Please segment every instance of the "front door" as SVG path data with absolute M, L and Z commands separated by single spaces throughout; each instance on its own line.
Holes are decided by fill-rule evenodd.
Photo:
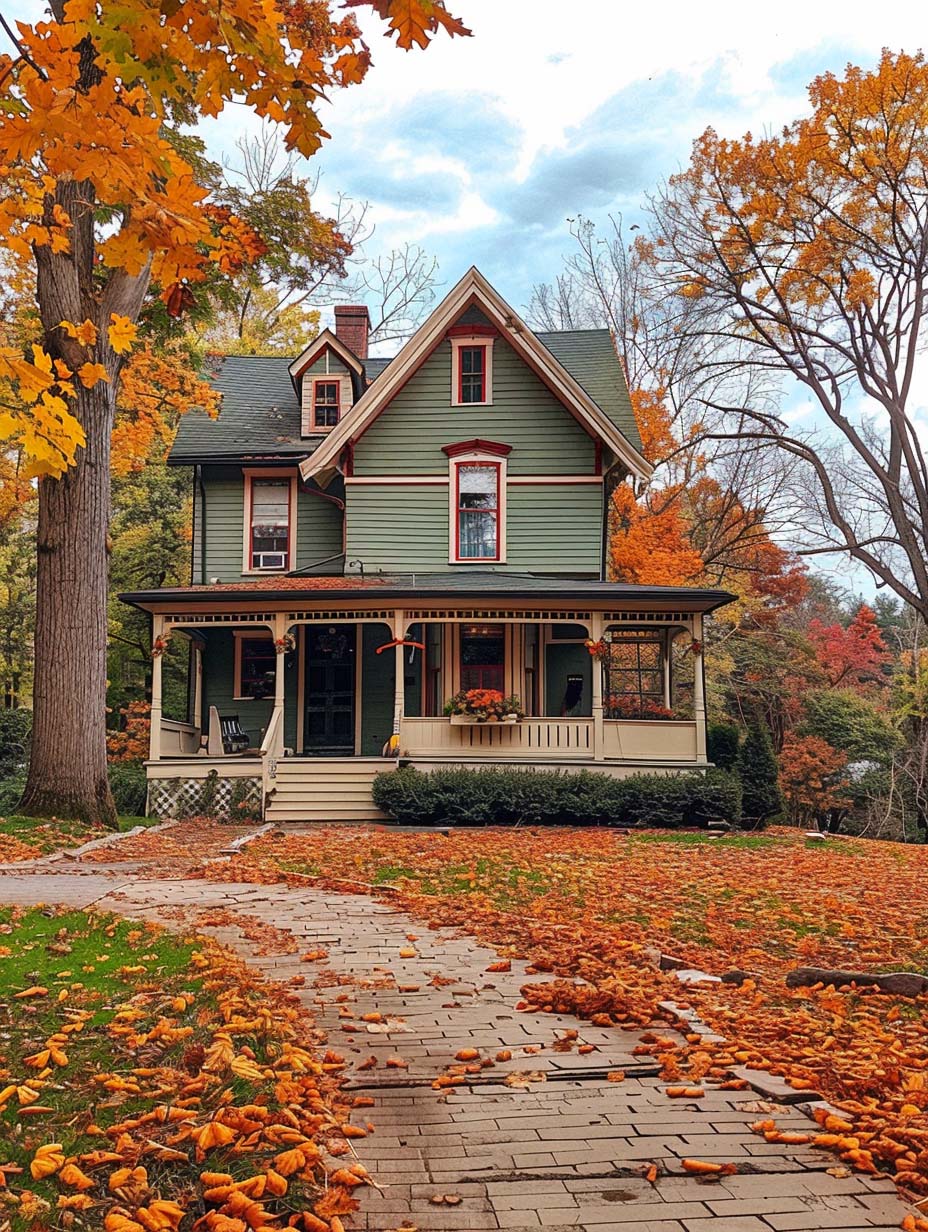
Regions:
M 355 746 L 355 674 L 356 630 L 354 625 L 322 626 L 309 625 L 306 638 L 304 750 L 307 755 L 330 756 L 353 755 Z

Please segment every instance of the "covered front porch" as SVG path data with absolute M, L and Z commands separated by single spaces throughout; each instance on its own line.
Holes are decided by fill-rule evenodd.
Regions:
M 597 584 L 613 601 L 577 604 L 514 600 L 475 604 L 472 597 L 419 603 L 276 603 L 259 610 L 238 600 L 222 607 L 188 592 L 185 603 L 153 612 L 154 648 L 149 779 L 203 778 L 214 768 L 223 780 L 253 776 L 266 808 L 284 777 L 287 784 L 305 783 L 307 797 L 337 763 L 367 764 L 366 777 L 408 761 L 422 768 L 443 764 L 494 764 L 597 769 L 616 775 L 643 770 L 669 772 L 706 766 L 706 715 L 702 647 L 706 602 L 673 605 L 658 593 L 648 602 L 637 587 L 634 602 L 616 603 L 618 587 Z M 162 650 L 187 645 L 190 668 L 187 718 L 166 717 L 163 708 Z M 505 696 L 519 716 L 480 720 L 447 713 L 449 699 L 477 688 Z M 224 738 L 229 730 L 240 734 L 231 744 Z

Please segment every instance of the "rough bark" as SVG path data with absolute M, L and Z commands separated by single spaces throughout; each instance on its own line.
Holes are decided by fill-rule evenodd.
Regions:
M 75 466 L 60 479 L 43 479 L 39 486 L 36 631 L 32 750 L 27 783 L 20 809 L 27 816 L 68 816 L 115 825 L 116 815 L 107 777 L 106 742 L 107 542 L 109 518 L 109 463 L 111 422 L 111 388 L 102 383 L 91 390 L 81 390 L 76 409 L 88 439 Z
M 59 479 L 43 478 L 39 483 L 33 733 L 27 783 L 18 809 L 27 816 L 60 816 L 116 824 L 116 812 L 108 782 L 106 752 L 106 674 L 109 522 L 110 514 L 110 445 L 121 360 L 107 344 L 107 327 L 114 312 L 136 319 L 149 281 L 148 269 L 133 278 L 117 270 L 104 279 L 95 268 L 94 191 L 89 181 L 60 180 L 44 204 L 49 222 L 55 204 L 64 209 L 71 221 L 69 252 L 54 254 L 48 246 L 35 248 L 37 298 L 46 352 L 75 372 L 91 357 L 104 365 L 109 380 L 86 390 L 76 379 L 72 408 L 87 437 L 74 466 Z M 61 321 L 80 323 L 89 319 L 97 326 L 98 340 L 92 354 L 61 328 Z M 81 86 L 88 88 L 98 75 L 88 40 L 81 45 Z

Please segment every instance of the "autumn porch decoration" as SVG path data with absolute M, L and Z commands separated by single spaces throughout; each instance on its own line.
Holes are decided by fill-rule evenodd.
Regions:
M 470 690 L 462 690 L 457 693 L 445 704 L 444 712 L 450 719 L 452 725 L 499 722 L 514 723 L 523 717 L 523 711 L 520 699 L 514 695 L 506 697 L 499 690 L 475 688 Z

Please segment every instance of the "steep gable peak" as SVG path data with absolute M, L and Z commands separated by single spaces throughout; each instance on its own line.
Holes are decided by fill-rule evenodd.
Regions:
M 344 448 L 355 444 L 403 386 L 455 327 L 471 326 L 476 330 L 491 328 L 497 331 L 553 392 L 590 435 L 602 442 L 633 476 L 646 480 L 654 469 L 578 381 L 481 274 L 473 265 L 360 398 L 314 454 L 300 465 L 305 478 L 316 477 L 324 486 L 336 474 Z

